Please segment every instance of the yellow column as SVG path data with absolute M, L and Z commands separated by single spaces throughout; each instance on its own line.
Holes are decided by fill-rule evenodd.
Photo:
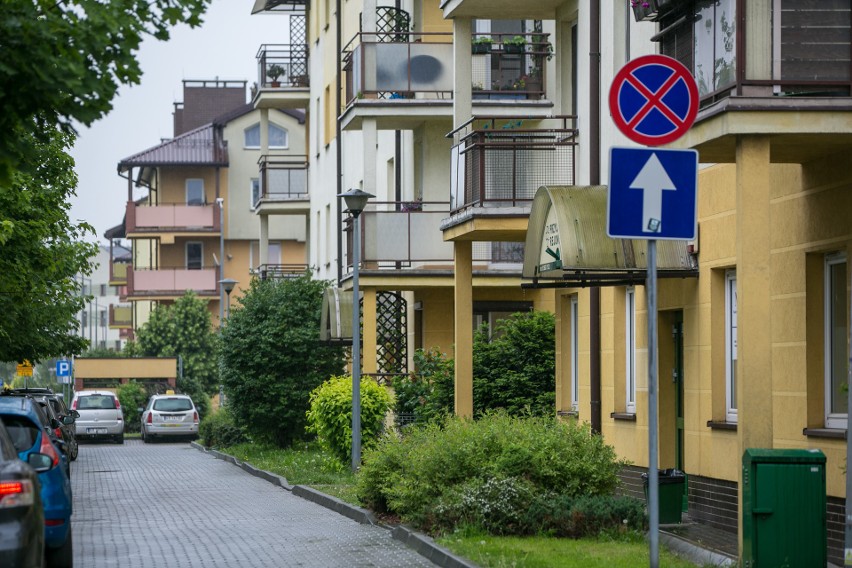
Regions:
M 736 154 L 737 174 L 736 178 L 737 250 L 737 344 L 736 391 L 738 422 L 737 432 L 739 455 L 735 457 L 740 461 L 745 448 L 769 448 L 773 447 L 772 355 L 770 307 L 770 147 L 768 137 L 745 136 L 738 139 Z M 742 471 L 739 467 L 739 516 L 741 520 L 743 510 Z M 739 522 L 739 550 L 742 551 L 742 523 Z
M 363 374 L 373 374 L 377 372 L 377 313 L 376 290 L 371 288 L 362 288 L 363 296 L 363 330 L 362 353 L 362 364 Z
M 570 305 L 569 296 L 556 292 L 554 311 L 556 319 L 555 338 L 555 373 L 556 377 L 555 388 L 556 411 L 571 411 L 570 356 L 570 343 L 571 338 L 570 321 Z
M 455 415 L 472 418 L 473 412 L 472 355 L 473 341 L 472 300 L 472 243 L 468 241 L 454 242 L 454 337 L 455 351 L 454 355 L 455 363 Z

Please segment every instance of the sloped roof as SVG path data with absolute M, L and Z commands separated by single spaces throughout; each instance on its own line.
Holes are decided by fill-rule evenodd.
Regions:
M 120 173 L 134 167 L 149 167 L 168 166 L 211 165 L 228 166 L 228 157 L 226 144 L 216 134 L 216 129 L 213 124 L 208 124 L 185 133 L 120 161 L 118 167 Z

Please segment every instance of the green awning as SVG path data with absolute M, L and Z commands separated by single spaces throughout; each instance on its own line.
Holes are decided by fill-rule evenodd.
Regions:
M 647 270 L 647 240 L 613 239 L 606 235 L 607 186 L 543 186 L 537 190 L 531 209 L 525 247 L 523 278 L 531 281 L 521 285 L 528 288 L 547 287 L 608 286 L 644 283 Z M 657 277 L 698 277 L 697 259 L 688 250 L 688 241 L 657 240 Z

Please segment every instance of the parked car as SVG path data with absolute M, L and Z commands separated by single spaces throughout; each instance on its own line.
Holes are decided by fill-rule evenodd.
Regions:
M 67 423 L 56 413 L 53 406 L 41 396 L 31 397 L 39 403 L 48 419 L 47 427 L 51 430 L 54 436 L 62 442 L 59 445 L 60 449 L 65 455 L 68 466 L 68 474 L 70 478 L 70 462 L 77 458 L 78 447 L 76 436 L 73 431 L 73 418 Z
M 46 468 L 37 475 L 41 487 L 40 494 L 44 515 L 45 558 L 48 568 L 64 568 L 73 566 L 72 534 L 71 527 L 72 503 L 72 493 L 70 481 L 63 463 L 63 457 L 43 425 L 48 420 L 41 405 L 30 396 L 12 395 L 2 395 L 0 399 L 0 418 L 4 423 L 20 459 L 29 462 L 43 460 L 42 467 Z
M 142 409 L 141 422 L 141 431 L 143 442 L 148 443 L 157 438 L 174 438 L 183 437 L 195 440 L 198 436 L 199 422 L 199 415 L 191 398 L 186 395 L 174 394 L 154 395 L 150 398 L 146 407 Z
M 120 402 L 116 394 L 110 391 L 92 391 L 77 391 L 72 401 L 71 409 L 77 411 L 79 415 L 74 424 L 77 439 L 90 438 L 108 438 L 120 443 L 124 443 L 124 424 Z
M 44 555 L 44 512 L 40 495 L 40 485 L 38 479 L 38 472 L 48 471 L 50 464 L 50 458 L 41 454 L 30 454 L 28 459 L 35 468 L 20 459 L 13 442 L 2 420 L 0 420 L 0 566 L 8 568 L 29 568 L 42 566 L 42 559 Z
M 79 413 L 68 408 L 63 397 L 60 393 L 55 393 L 51 388 L 18 388 L 11 391 L 14 394 L 24 394 L 32 396 L 41 402 L 49 404 L 53 410 L 57 418 L 61 423 L 61 436 L 68 448 L 68 456 L 71 461 L 77 460 L 78 452 L 78 447 L 75 430 L 73 426 L 75 419 L 79 417 Z

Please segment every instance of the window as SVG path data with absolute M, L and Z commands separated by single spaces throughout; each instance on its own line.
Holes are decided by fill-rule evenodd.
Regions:
M 105 310 L 100 310 L 99 313 L 99 326 L 101 327 L 105 327 L 108 325 L 107 320 L 107 311 Z
M 625 323 L 626 349 L 625 353 L 626 357 L 625 367 L 626 373 L 626 412 L 631 413 L 636 413 L 636 394 L 635 371 L 635 289 L 631 287 L 626 289 L 625 304 Z
M 100 284 L 100 294 L 98 295 L 102 296 L 102 297 L 107 295 L 107 285 L 105 284 Z
M 204 184 L 202 179 L 186 179 L 186 205 L 205 205 Z
M 87 312 L 83 311 L 82 313 L 81 311 L 81 326 L 82 334 L 85 338 L 85 331 L 88 325 L 88 316 Z
M 190 270 L 200 270 L 203 266 L 203 243 L 199 242 L 188 242 L 186 245 L 186 268 Z
M 726 271 L 725 282 L 725 311 L 726 347 L 726 422 L 737 422 L 736 378 L 737 352 L 737 283 L 735 270 Z
M 570 366 L 571 380 L 571 404 L 572 410 L 577 411 L 579 406 L 579 363 L 578 359 L 579 351 L 579 328 L 578 297 L 575 295 L 570 298 L 570 331 L 571 335 L 570 346 L 571 368 Z
M 250 182 L 250 189 L 251 201 L 250 208 L 253 209 L 257 207 L 262 196 L 261 191 L 261 187 L 259 178 L 252 178 Z
M 288 131 L 283 128 L 269 122 L 269 137 L 268 144 L 270 149 L 286 149 L 288 146 Z M 260 124 L 258 123 L 249 127 L 244 130 L 244 147 L 247 149 L 257 149 L 261 147 L 260 134 Z
M 826 256 L 825 265 L 825 320 L 825 410 L 826 416 L 825 423 L 827 428 L 846 428 L 848 411 L 847 398 L 844 387 L 847 381 L 848 360 L 847 351 L 847 318 L 848 314 L 846 264 L 845 254 L 839 253 Z

